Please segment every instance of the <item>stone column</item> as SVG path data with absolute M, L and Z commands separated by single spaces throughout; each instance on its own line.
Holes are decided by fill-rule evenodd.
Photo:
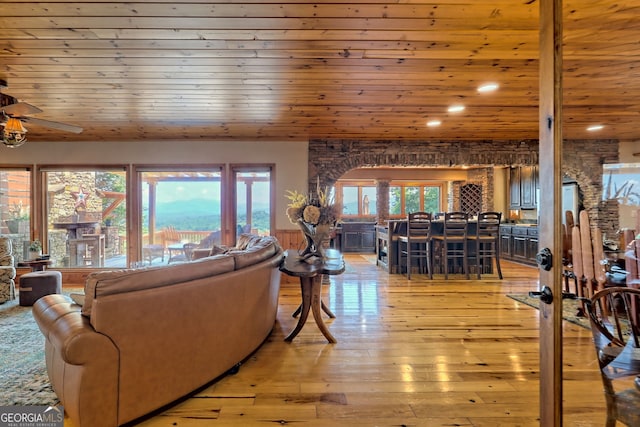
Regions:
M 378 224 L 382 224 L 389 219 L 389 192 L 390 182 L 387 180 L 377 180 L 377 187 L 376 210 L 376 220 Z

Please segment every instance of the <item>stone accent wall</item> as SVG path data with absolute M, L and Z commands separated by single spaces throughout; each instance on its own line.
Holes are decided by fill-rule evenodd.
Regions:
M 603 190 L 603 164 L 617 163 L 619 159 L 618 152 L 618 144 L 614 144 L 610 141 L 572 140 L 565 144 L 563 159 L 563 171 L 564 175 L 576 180 L 579 186 L 583 202 L 583 207 L 588 213 L 591 224 L 599 226 L 603 234 L 610 238 L 615 239 L 619 228 L 618 208 L 616 200 L 602 200 Z
M 423 142 L 386 140 L 374 141 L 316 139 L 309 142 L 309 189 L 314 190 L 318 178 L 322 186 L 331 186 L 345 173 L 354 168 L 389 165 L 419 167 L 458 166 L 485 167 L 471 173 L 469 181 L 483 186 L 483 206 L 492 206 L 493 192 L 493 178 L 490 166 L 538 165 L 539 161 L 538 140 L 518 141 L 501 140 L 464 142 L 452 141 L 427 141 Z M 563 173 L 578 182 L 584 197 L 584 208 L 588 211 L 592 224 L 598 225 L 607 236 L 615 236 L 619 223 L 616 203 L 602 202 L 602 164 L 618 162 L 618 143 L 614 140 L 572 140 L 564 142 Z M 447 210 L 459 209 L 459 188 L 462 183 L 457 182 L 450 187 Z

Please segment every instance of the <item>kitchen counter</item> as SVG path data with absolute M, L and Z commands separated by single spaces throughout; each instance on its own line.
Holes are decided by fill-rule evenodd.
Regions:
M 536 266 L 536 256 L 538 249 L 538 228 L 537 224 L 512 224 L 508 223 L 500 226 L 500 256 L 504 259 L 529 265 Z

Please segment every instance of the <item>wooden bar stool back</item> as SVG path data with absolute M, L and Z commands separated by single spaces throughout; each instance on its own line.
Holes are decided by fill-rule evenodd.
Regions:
M 431 254 L 431 222 L 432 218 L 431 213 L 423 212 L 408 213 L 406 234 L 398 237 L 398 243 L 400 247 L 400 254 L 401 258 L 406 256 L 407 279 L 411 280 L 412 260 L 417 260 L 422 268 L 423 261 L 430 279 L 432 279 Z M 424 270 L 420 268 L 421 273 Z
M 468 239 L 475 242 L 475 254 L 477 278 L 480 279 L 482 272 L 486 266 L 492 266 L 494 258 L 499 278 L 503 279 L 500 263 L 500 225 L 502 212 L 482 212 L 478 214 L 476 231 L 475 235 L 469 235 Z
M 441 244 L 442 257 L 444 269 L 445 279 L 448 279 L 449 267 L 449 261 L 451 261 L 457 270 L 461 264 L 465 277 L 469 280 L 468 257 L 468 252 L 467 248 L 468 238 L 468 214 L 463 212 L 446 212 L 444 216 L 444 221 L 443 234 L 431 236 L 433 240 L 439 240 Z

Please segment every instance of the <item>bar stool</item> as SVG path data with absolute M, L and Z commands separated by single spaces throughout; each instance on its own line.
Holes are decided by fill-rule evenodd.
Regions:
M 499 278 L 503 280 L 500 264 L 499 249 L 500 237 L 500 224 L 502 212 L 483 212 L 478 214 L 476 234 L 468 236 L 468 240 L 475 241 L 475 254 L 477 277 L 479 280 L 481 277 L 482 267 L 488 264 L 490 267 L 495 258 Z
M 448 279 L 449 267 L 449 260 L 452 260 L 458 266 L 462 264 L 463 271 L 467 279 L 469 279 L 467 240 L 468 226 L 468 214 L 463 212 L 446 212 L 444 215 L 443 235 L 433 235 L 432 239 L 441 242 L 442 257 L 444 261 L 444 269 L 445 279 Z
M 406 235 L 402 235 L 398 237 L 398 243 L 400 251 L 400 257 L 406 256 L 407 275 L 407 279 L 411 280 L 411 263 L 412 259 L 419 260 L 421 265 L 423 260 L 425 260 L 426 266 L 426 270 L 430 279 L 432 279 L 431 256 L 431 214 L 426 212 L 416 212 L 408 214 Z

